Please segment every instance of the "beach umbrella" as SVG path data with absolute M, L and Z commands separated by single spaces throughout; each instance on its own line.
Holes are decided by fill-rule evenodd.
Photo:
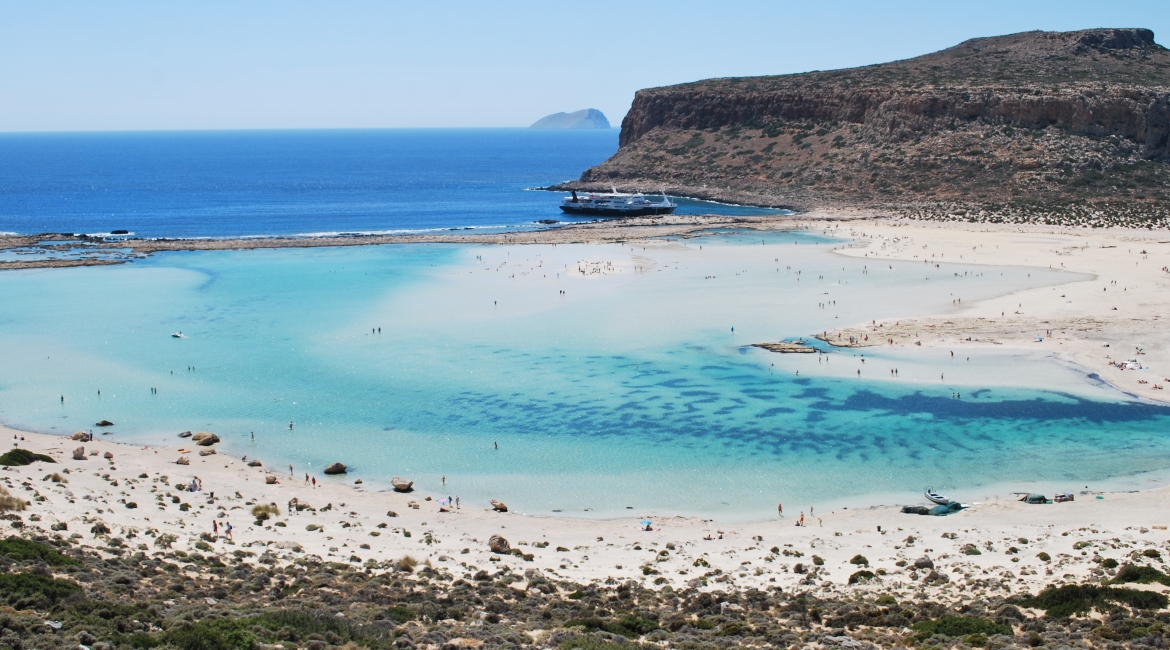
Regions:
M 645 526 L 646 525 L 651 525 L 652 523 L 651 521 L 643 519 L 640 523 Z

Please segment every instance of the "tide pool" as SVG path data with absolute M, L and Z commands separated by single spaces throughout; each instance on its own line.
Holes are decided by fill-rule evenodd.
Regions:
M 11 426 L 65 434 L 111 419 L 113 440 L 177 444 L 180 430 L 209 430 L 224 438 L 220 459 L 258 458 L 278 472 L 315 473 L 334 460 L 350 465 L 350 475 L 377 489 L 399 474 L 427 493 L 457 495 L 473 506 L 497 497 L 521 513 L 597 516 L 691 514 L 723 520 L 767 518 L 782 501 L 787 509 L 861 502 L 874 495 L 916 495 L 926 484 L 971 500 L 1014 485 L 1052 484 L 1071 489 L 1170 469 L 1170 410 L 1131 400 L 1044 353 L 967 350 L 956 360 L 939 350 L 871 349 L 834 351 L 826 355 L 776 355 L 749 344 L 798 337 L 872 319 L 947 313 L 957 296 L 966 303 L 1019 290 L 1076 281 L 1084 277 L 1052 270 L 862 261 L 831 252 L 846 242 L 810 233 L 722 233 L 694 239 L 631 245 L 490 246 L 434 245 L 173 253 L 118 266 L 0 273 L 0 420 Z

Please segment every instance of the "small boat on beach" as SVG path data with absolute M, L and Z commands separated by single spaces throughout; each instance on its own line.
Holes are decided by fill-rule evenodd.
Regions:
M 650 201 L 642 194 L 622 194 L 615 191 L 611 193 L 589 193 L 579 197 L 576 191 L 572 191 L 571 196 L 563 199 L 559 207 L 564 213 L 586 216 L 621 217 L 656 215 L 664 215 L 673 213 L 677 206 L 663 193 L 661 202 Z
M 939 505 L 947 505 L 951 502 L 948 498 L 934 491 L 933 488 L 929 487 L 924 491 L 924 495 L 927 500 Z

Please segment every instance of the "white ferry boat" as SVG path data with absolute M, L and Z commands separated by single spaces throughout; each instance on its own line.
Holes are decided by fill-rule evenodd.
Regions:
M 670 214 L 677 208 L 677 204 L 670 201 L 663 192 L 662 202 L 651 201 L 641 194 L 601 193 L 588 193 L 579 197 L 576 191 L 572 191 L 572 196 L 563 198 L 560 207 L 563 212 L 576 215 L 616 217 L 629 216 L 659 215 Z

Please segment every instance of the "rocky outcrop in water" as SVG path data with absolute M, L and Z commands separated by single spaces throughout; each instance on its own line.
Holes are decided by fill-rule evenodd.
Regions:
M 563 112 L 549 115 L 532 124 L 529 128 L 538 129 L 610 129 L 611 125 L 603 113 L 599 110 L 590 108 L 570 113 Z

